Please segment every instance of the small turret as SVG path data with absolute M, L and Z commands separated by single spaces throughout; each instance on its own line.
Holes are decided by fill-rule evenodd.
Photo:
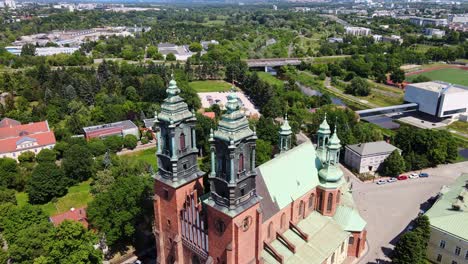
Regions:
M 291 143 L 292 131 L 290 126 L 288 122 L 288 118 L 287 113 L 284 120 L 284 121 L 280 128 L 279 133 L 280 144 L 279 149 L 280 147 L 280 153 L 287 151 L 290 149 L 291 149 Z
M 336 182 L 342 178 L 343 173 L 339 167 L 339 158 L 340 154 L 341 142 L 337 134 L 337 124 L 336 122 L 334 132 L 328 143 L 326 147 L 326 161 L 324 162 L 324 166 L 319 172 L 319 177 L 328 182 Z

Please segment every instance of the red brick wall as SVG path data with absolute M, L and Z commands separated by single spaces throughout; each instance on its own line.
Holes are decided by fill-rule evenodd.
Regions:
M 155 211 L 155 232 L 160 234 L 156 240 L 158 263 L 169 263 L 172 258 L 179 263 L 185 263 L 182 243 L 180 234 L 181 234 L 180 218 L 179 214 L 186 200 L 186 196 L 195 191 L 198 195 L 202 194 L 203 188 L 202 177 L 176 189 L 156 180 L 154 185 L 155 195 L 154 207 Z M 166 200 L 166 190 L 168 195 Z
M 365 248 L 366 237 L 367 231 L 365 230 L 361 232 L 352 232 L 351 234 L 354 239 L 354 241 L 352 245 L 350 243 L 348 246 L 348 256 L 360 257 L 362 253 Z
M 261 247 L 259 244 L 261 234 L 259 227 L 259 223 L 261 223 L 261 216 L 258 212 L 259 208 L 259 204 L 256 204 L 237 216 L 233 218 L 211 207 L 207 206 L 208 222 L 209 254 L 213 259 L 215 264 L 230 264 L 257 263 L 259 258 Z M 216 226 L 216 222 L 220 220 L 223 221 L 226 229 L 223 233 L 219 233 Z M 250 224 L 248 229 L 244 231 L 243 226 L 243 222 L 245 218 L 250 218 Z
M 322 215 L 327 216 L 332 216 L 335 214 L 337 205 L 337 198 L 339 201 L 338 195 L 340 195 L 339 190 L 337 189 L 325 189 L 317 188 L 317 193 L 322 193 L 323 197 L 322 202 L 322 212 L 321 210 Z M 331 209 L 332 210 L 328 210 L 328 200 L 329 194 L 332 194 Z

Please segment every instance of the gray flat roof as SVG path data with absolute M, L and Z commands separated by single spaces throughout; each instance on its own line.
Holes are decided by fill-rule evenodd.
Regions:
M 122 127 L 122 129 L 124 129 L 139 128 L 130 120 L 123 120 L 125 121 L 121 121 L 112 123 L 98 125 L 94 126 L 84 127 L 83 129 L 86 133 L 94 131 L 98 131 L 102 129 L 104 129 L 116 127 Z
M 370 155 L 375 154 L 381 153 L 392 152 L 396 149 L 398 149 L 396 147 L 384 141 L 376 141 L 378 142 L 358 143 L 360 144 L 349 145 L 345 147 L 357 153 L 362 156 Z
M 448 82 L 438 81 L 429 81 L 431 82 L 426 82 L 409 84 L 406 86 L 410 87 L 414 87 L 418 88 L 435 92 L 444 93 L 461 93 L 468 92 L 468 87 L 460 85 L 447 83 Z

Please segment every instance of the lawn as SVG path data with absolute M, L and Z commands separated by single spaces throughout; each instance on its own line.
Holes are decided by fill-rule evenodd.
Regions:
M 280 80 L 274 76 L 268 73 L 264 72 L 257 72 L 257 74 L 261 80 L 262 80 L 267 83 L 271 85 L 275 85 L 281 87 L 285 86 L 284 85 L 283 81 Z
M 153 148 L 151 148 L 139 151 L 124 155 L 125 157 L 129 157 L 130 159 L 142 161 L 152 166 L 154 171 L 156 171 L 157 167 L 157 160 L 155 155 L 156 149 L 155 147 Z
M 52 201 L 46 204 L 40 206 L 46 214 L 50 216 L 65 212 L 72 208 L 76 208 L 85 206 L 92 201 L 93 197 L 90 193 L 90 188 L 91 180 L 88 180 L 77 185 L 70 187 L 67 194 L 53 202 Z M 17 202 L 19 206 L 27 205 L 28 201 L 28 196 L 26 192 L 21 192 L 16 194 Z
M 189 83 L 190 87 L 194 89 L 197 92 L 222 92 L 231 90 L 232 84 L 229 83 L 221 80 L 207 80 L 205 81 L 197 81 L 191 82 Z
M 454 130 L 465 134 L 468 134 L 468 122 L 467 122 L 458 121 L 454 122 L 448 126 L 448 129 Z
M 444 69 L 440 69 L 419 74 L 413 75 L 407 77 L 407 81 L 411 81 L 418 76 L 421 75 L 428 77 L 433 80 L 438 80 L 447 82 L 457 84 L 468 86 L 468 71 L 459 69 L 455 69 L 448 68 Z

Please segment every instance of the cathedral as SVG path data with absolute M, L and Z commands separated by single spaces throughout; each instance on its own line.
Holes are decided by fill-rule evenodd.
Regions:
M 157 263 L 208 263 L 219 264 L 292 263 L 314 263 L 321 264 L 348 263 L 361 256 L 366 244 L 366 223 L 359 214 L 338 162 L 341 145 L 336 130 L 332 133 L 325 117 L 317 133 L 317 145 L 307 141 L 293 148 L 291 143 L 292 131 L 286 116 L 279 132 L 279 154 L 269 161 L 257 167 L 255 163 L 257 134 L 249 126 L 248 120 L 240 110 L 238 99 L 234 94 L 229 94 L 225 114 L 221 117 L 217 129 L 210 133 L 211 172 L 207 175 L 210 186 L 210 193 L 204 193 L 203 178 L 206 173 L 201 171 L 198 166 L 195 128 L 196 122 L 195 114 L 179 95 L 180 91 L 175 81 L 171 80 L 167 89 L 167 97 L 162 105 L 154 126 L 157 136 L 157 148 L 158 170 L 154 176 L 154 221 L 153 230 L 156 241 Z

